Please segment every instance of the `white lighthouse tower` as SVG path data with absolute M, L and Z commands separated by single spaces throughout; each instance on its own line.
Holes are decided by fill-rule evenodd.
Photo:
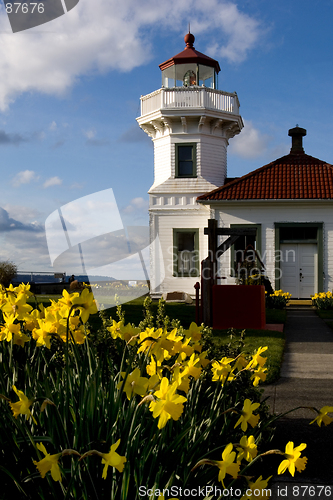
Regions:
M 223 185 L 227 175 L 227 148 L 229 139 L 239 133 L 244 126 L 239 111 L 238 94 L 217 90 L 217 76 L 221 68 L 217 61 L 197 51 L 193 46 L 195 38 L 190 32 L 184 38 L 186 46 L 183 51 L 159 65 L 162 72 L 162 85 L 160 89 L 141 97 L 141 115 L 137 120 L 141 128 L 152 138 L 154 145 L 154 182 L 149 191 L 150 199 L 150 237 L 153 242 L 158 235 L 162 250 L 163 259 L 152 251 L 150 276 L 153 294 L 157 297 L 166 292 L 183 291 L 193 295 L 195 282 L 200 274 L 200 263 L 207 255 L 207 238 L 204 234 L 204 228 L 210 215 L 210 209 L 197 203 L 195 198 Z M 154 283 L 161 282 L 161 276 L 165 276 L 162 282 L 156 289 Z

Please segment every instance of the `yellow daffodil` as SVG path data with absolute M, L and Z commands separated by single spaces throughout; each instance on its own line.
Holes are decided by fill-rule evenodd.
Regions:
M 254 482 L 248 481 L 248 487 L 245 493 L 240 500 L 252 500 L 255 498 L 261 500 L 265 500 L 269 499 L 271 495 L 270 496 L 271 491 L 267 488 L 268 482 L 272 476 L 269 477 L 265 480 L 262 479 L 262 475 Z
M 233 447 L 232 443 L 229 443 L 224 450 L 222 454 L 222 461 L 216 461 L 216 465 L 220 468 L 219 472 L 218 479 L 222 484 L 225 489 L 224 483 L 224 479 L 227 474 L 231 475 L 236 480 L 239 470 L 239 464 L 235 463 L 234 462 L 236 456 L 236 452 L 232 451 Z
M 240 440 L 240 447 L 237 448 L 238 453 L 237 458 L 237 462 L 241 462 L 242 458 L 249 462 L 251 462 L 257 455 L 257 447 L 255 443 L 255 439 L 252 435 L 247 438 L 244 434 Z
M 124 383 L 123 391 L 125 392 L 129 401 L 131 398 L 133 393 L 143 396 L 146 393 L 148 386 L 149 379 L 140 376 L 140 370 L 137 366 L 134 371 L 126 376 L 126 372 L 120 372 L 123 379 L 126 377 L 125 384 Z M 122 388 L 123 382 L 119 382 L 117 386 L 118 389 Z
M 307 460 L 307 457 L 300 457 L 301 451 L 305 449 L 307 445 L 303 443 L 294 449 L 294 443 L 290 441 L 286 444 L 284 456 L 286 457 L 279 466 L 278 470 L 278 474 L 282 474 L 288 469 L 292 476 L 294 476 L 295 468 L 300 472 L 305 469 L 306 464 Z
M 182 376 L 180 384 L 177 386 L 177 390 L 179 390 L 185 392 L 186 394 L 189 392 L 190 386 L 190 381 L 189 376 L 185 375 L 186 376 Z
M 248 363 L 248 362 L 245 357 L 241 354 L 235 359 L 235 363 L 234 368 L 239 371 L 247 367 Z
M 129 323 L 125 326 L 121 325 L 120 328 L 120 333 L 121 337 L 125 342 L 131 344 L 129 345 L 133 345 L 137 342 L 137 338 L 140 332 L 139 328 L 135 327 Z
M 74 343 L 82 345 L 85 341 L 89 332 L 84 326 L 85 325 L 80 325 L 80 326 L 71 332 L 71 336 L 70 337 L 73 342 L 74 340 Z
M 162 365 L 161 361 L 155 361 L 155 359 L 152 355 L 150 358 L 151 360 L 149 364 L 147 364 L 146 369 L 148 375 L 151 376 L 158 375 L 161 380 L 162 378 L 162 369 L 161 365 Z
M 32 296 L 33 294 L 30 290 L 31 285 L 29 284 L 31 283 L 26 284 L 22 283 L 15 287 L 16 292 L 19 293 L 21 293 L 20 292 L 25 294 L 27 298 Z
M 155 390 L 160 383 L 161 377 L 157 374 L 153 374 L 148 380 L 148 385 L 147 389 L 148 391 L 153 390 Z
M 156 343 L 155 343 L 151 346 L 150 353 L 154 355 L 157 361 L 162 362 L 171 358 L 172 349 L 173 349 L 175 343 L 173 340 L 169 340 L 167 337 L 168 335 L 166 331 L 162 333 L 162 334 L 158 339 Z
M 194 341 L 202 340 L 201 339 L 203 326 L 196 326 L 198 325 L 194 322 L 193 321 L 190 325 L 189 329 L 184 331 L 186 338 L 190 338 Z
M 322 423 L 323 422 L 325 426 L 329 425 L 333 420 L 332 418 L 327 415 L 327 413 L 333 413 L 333 406 L 324 406 L 319 412 L 316 418 L 311 422 L 309 423 L 311 424 L 315 422 L 317 423 L 320 428 Z
M 72 343 L 80 344 L 84 343 L 86 338 L 89 333 L 88 329 L 82 324 L 79 316 L 71 316 L 68 323 L 69 327 L 69 331 L 67 333 L 67 318 L 60 319 L 59 322 L 54 322 L 54 333 L 57 333 L 63 342 L 67 342 L 67 340 Z M 51 327 L 51 333 L 53 333 L 53 329 Z M 55 313 L 58 314 L 59 310 Z
M 49 308 L 45 309 L 45 316 L 44 323 L 46 324 L 50 334 L 54 334 L 61 337 L 66 336 L 67 322 L 67 317 L 65 320 L 63 317 L 60 310 Z
M 220 361 L 217 361 L 213 362 L 212 367 L 213 376 L 212 381 L 220 381 L 223 385 L 227 379 L 231 381 L 234 377 L 232 373 L 232 368 L 230 364 L 230 363 L 234 361 L 234 358 L 223 357 Z
M 165 376 L 161 382 L 159 390 L 154 393 L 154 395 L 159 401 L 151 401 L 149 408 L 152 412 L 154 418 L 159 418 L 158 425 L 159 430 L 164 427 L 169 419 L 178 420 L 183 412 L 183 404 L 187 399 L 183 396 L 176 394 L 177 384 L 176 382 L 169 386 L 169 381 Z
M 41 475 L 43 479 L 47 472 L 51 470 L 51 475 L 54 481 L 62 481 L 60 469 L 58 463 L 59 458 L 62 456 L 62 453 L 51 455 L 46 451 L 45 446 L 40 442 L 37 446 L 38 450 L 42 452 L 46 456 L 38 462 L 34 460 L 33 461 Z
M 152 356 L 150 356 L 150 363 L 146 365 L 146 371 L 149 376 L 152 376 L 156 374 L 157 372 L 157 362 L 156 362 L 154 357 Z M 161 364 L 160 361 L 159 363 Z
M 267 368 L 263 368 L 262 366 L 259 366 L 257 370 L 254 371 L 251 377 L 251 380 L 253 380 L 253 386 L 258 386 L 260 380 L 261 381 L 265 381 L 267 376 L 267 372 L 266 374 Z
M 249 363 L 247 367 L 247 369 L 251 368 L 255 368 L 258 364 L 262 367 L 266 362 L 267 358 L 263 358 L 261 355 L 262 353 L 268 349 L 268 347 L 261 347 L 261 345 L 253 355 L 252 359 Z
M 200 359 L 194 352 L 189 359 L 184 364 L 185 367 L 182 376 L 191 376 L 196 380 L 198 379 L 200 375 L 202 370 L 200 364 Z
M 42 319 L 40 318 L 44 317 L 44 311 L 42 314 L 38 309 L 34 309 L 29 315 L 30 316 L 26 317 L 24 324 L 26 329 L 32 332 L 35 328 L 38 328 L 38 319 Z
M 18 401 L 14 403 L 10 402 L 10 405 L 13 412 L 14 417 L 17 418 L 19 414 L 26 415 L 26 419 L 28 419 L 31 415 L 30 408 L 31 404 L 32 406 L 33 400 L 29 400 L 22 391 L 18 390 L 14 385 L 12 388 L 19 398 L 19 401 Z
M 253 411 L 260 407 L 260 403 L 253 403 L 248 399 L 247 398 L 244 402 L 243 409 L 241 412 L 241 416 L 237 422 L 234 427 L 235 428 L 240 424 L 241 424 L 241 428 L 243 432 L 246 432 L 248 426 L 248 422 L 252 427 L 255 427 L 258 423 L 259 419 L 259 415 L 253 415 Z
M 58 301 L 58 305 L 59 303 L 62 307 L 63 306 L 69 310 L 73 304 L 72 301 L 75 298 L 79 297 L 79 293 L 78 292 L 72 293 L 68 293 L 66 289 L 63 289 L 63 293 L 61 298 Z
M 165 332 L 166 334 L 166 338 L 171 341 L 174 342 L 182 341 L 183 337 L 177 334 L 177 328 L 175 328 L 169 333 Z
M 123 472 L 125 462 L 127 461 L 125 456 L 121 456 L 115 451 L 119 446 L 120 442 L 120 438 L 116 443 L 111 446 L 109 453 L 105 454 L 101 453 L 100 456 L 102 456 L 102 464 L 105 464 L 102 476 L 105 480 L 107 476 L 107 471 L 109 466 L 116 468 L 119 472 Z
M 14 334 L 13 340 L 13 344 L 18 345 L 22 347 L 24 347 L 25 343 L 30 341 L 30 337 L 29 337 L 20 330 L 18 333 L 19 334 Z
M 107 330 L 110 332 L 113 339 L 120 338 L 122 338 L 121 327 L 122 329 L 123 323 L 122 321 L 116 322 L 113 318 L 113 324 L 111 327 L 107 327 Z
M 88 319 L 90 314 L 94 314 L 98 312 L 98 309 L 92 292 L 89 292 L 88 288 L 85 288 L 78 297 L 74 297 L 72 300 L 73 305 L 77 305 L 80 312 L 80 316 L 83 323 L 86 323 Z
M 18 334 L 21 328 L 19 323 L 14 323 L 14 322 L 17 318 L 17 314 L 10 314 L 4 313 L 3 316 L 3 320 L 4 318 L 5 325 L 1 327 L 0 334 L 0 340 L 6 340 L 9 342 L 11 341 L 13 336 Z
M 203 368 L 206 368 L 210 362 L 211 361 L 207 358 L 208 352 L 206 351 L 202 352 L 200 352 L 199 357 L 200 363 Z
M 190 338 L 189 338 L 184 341 L 179 341 L 175 343 L 174 348 L 172 352 L 172 354 L 176 354 L 178 353 L 182 360 L 185 360 L 187 356 L 188 357 L 192 356 L 194 352 L 194 348 L 190 345 L 189 344 L 191 340 Z
M 38 322 L 39 328 L 35 328 L 32 332 L 32 336 L 36 341 L 36 345 L 40 347 L 45 345 L 49 350 L 51 347 L 51 337 L 52 323 L 50 322 L 45 321 L 45 319 L 38 319 Z
M 18 320 L 24 320 L 29 314 L 32 310 L 32 306 L 28 305 L 26 301 L 28 297 L 24 292 L 20 292 L 17 294 L 10 294 L 7 299 L 7 303 L 2 307 L 2 311 L 5 313 L 16 315 Z
M 154 345 L 160 337 L 162 334 L 162 329 L 157 329 L 155 332 L 154 328 L 146 328 L 146 330 L 145 331 L 140 333 L 139 341 L 140 345 L 138 352 L 145 352 L 150 350 Z

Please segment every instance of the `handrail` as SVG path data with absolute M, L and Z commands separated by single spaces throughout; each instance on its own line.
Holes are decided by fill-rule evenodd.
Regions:
M 239 115 L 239 102 L 237 93 L 231 93 L 205 87 L 176 87 L 174 88 L 162 88 L 144 96 L 141 96 L 141 116 L 155 111 L 159 109 L 199 108 L 203 108 L 227 112 Z

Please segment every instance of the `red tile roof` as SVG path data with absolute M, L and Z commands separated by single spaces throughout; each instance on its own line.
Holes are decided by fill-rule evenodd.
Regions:
M 304 153 L 291 153 L 264 166 L 219 188 L 198 197 L 197 201 L 220 200 L 291 199 L 333 199 L 333 165 L 312 157 Z
M 164 70 L 171 66 L 179 64 L 184 64 L 191 63 L 202 64 L 206 66 L 214 67 L 218 74 L 221 69 L 219 63 L 215 60 L 208 56 L 196 50 L 193 45 L 195 38 L 190 32 L 184 38 L 186 45 L 185 49 L 181 52 L 164 62 L 159 65 L 160 69 Z

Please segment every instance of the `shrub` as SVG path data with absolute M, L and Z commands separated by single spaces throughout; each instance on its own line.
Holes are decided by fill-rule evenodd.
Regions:
M 320 310 L 333 310 L 333 296 L 332 292 L 329 291 L 325 293 L 323 292 L 315 294 L 312 298 L 312 304 Z
M 13 263 L 9 261 L 4 261 L 0 262 L 0 283 L 3 287 L 8 288 L 12 280 L 17 274 L 17 266 Z
M 263 274 L 263 271 L 260 271 L 259 268 L 255 267 L 253 261 L 244 261 L 241 266 L 238 270 L 238 276 L 237 283 L 241 285 L 261 285 L 265 286 L 265 291 L 269 294 L 273 293 L 273 289 L 270 281 L 268 277 Z
M 283 292 L 282 290 L 276 290 L 278 291 L 274 291 L 274 293 L 270 294 L 266 293 L 266 307 L 270 309 L 281 309 L 285 308 L 287 304 L 291 297 L 291 294 L 287 292 Z

